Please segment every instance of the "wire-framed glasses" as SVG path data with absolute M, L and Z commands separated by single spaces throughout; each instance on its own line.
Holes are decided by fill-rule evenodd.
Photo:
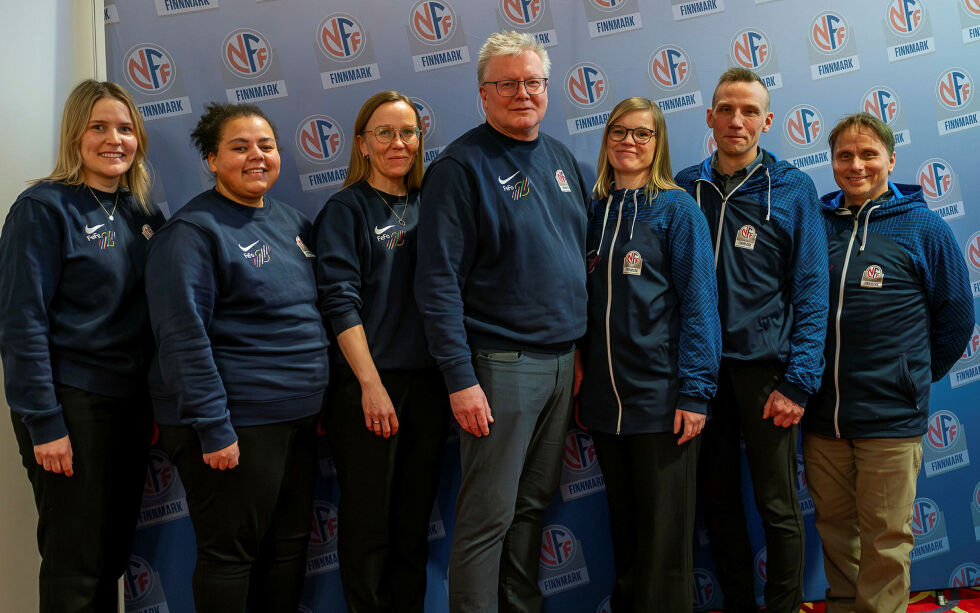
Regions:
M 494 84 L 499 95 L 506 97 L 511 97 L 517 94 L 520 84 L 524 83 L 524 87 L 528 95 L 535 95 L 543 93 L 547 86 L 548 78 L 531 78 L 533 79 L 518 80 L 485 81 L 482 85 Z
M 391 143 L 397 135 L 403 143 L 415 143 L 422 131 L 416 126 L 413 126 L 400 128 L 396 128 L 390 125 L 381 125 L 372 130 L 364 130 L 365 133 L 372 133 L 379 143 L 386 144 Z

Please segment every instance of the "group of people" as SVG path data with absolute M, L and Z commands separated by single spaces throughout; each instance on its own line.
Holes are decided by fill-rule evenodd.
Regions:
M 423 175 L 421 117 L 409 98 L 392 90 L 369 97 L 357 114 L 347 180 L 313 222 L 268 194 L 280 174 L 278 136 L 273 122 L 257 105 L 209 104 L 191 136 L 216 183 L 165 220 L 150 202 L 144 124 L 130 96 L 115 84 L 85 81 L 70 94 L 64 111 L 57 168 L 18 197 L 0 234 L 0 348 L 15 432 L 37 502 L 41 611 L 112 611 L 132 543 L 153 423 L 183 482 L 198 549 L 192 591 L 198 613 L 238 611 L 295 612 L 302 589 L 314 485 L 318 415 L 333 449 L 340 488 L 339 557 L 345 601 L 352 612 L 423 611 L 426 584 L 427 530 L 451 414 L 460 426 L 461 481 L 449 563 L 449 605 L 452 612 L 540 611 L 537 574 L 543 514 L 558 487 L 563 443 L 577 396 L 577 421 L 591 431 L 606 484 L 615 564 L 613 611 L 690 611 L 695 501 L 701 499 L 727 611 L 757 611 L 750 545 L 740 501 L 739 452 L 744 443 L 767 546 L 766 611 L 796 613 L 802 600 L 803 526 L 796 490 L 798 428 L 824 550 L 828 611 L 903 611 L 908 598 L 911 510 L 928 412 L 929 384 L 945 375 L 962 351 L 974 322 L 967 272 L 948 226 L 925 206 L 919 186 L 891 183 L 895 141 L 887 125 L 863 112 L 843 118 L 830 134 L 834 176 L 841 189 L 820 199 L 807 175 L 758 146 L 773 118 L 765 85 L 753 72 L 733 67 L 722 74 L 706 114 L 718 151 L 673 176 L 664 114 L 648 98 L 626 98 L 613 109 L 603 131 L 594 186 L 587 185 L 571 152 L 539 128 L 548 106 L 549 55 L 531 35 L 506 32 L 492 34 L 480 50 L 477 74 L 486 121 L 449 144 Z

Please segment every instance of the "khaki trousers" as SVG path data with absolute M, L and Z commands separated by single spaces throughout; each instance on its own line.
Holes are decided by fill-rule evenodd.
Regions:
M 922 458 L 921 438 L 836 439 L 804 432 L 803 451 L 808 487 L 815 504 L 816 525 L 822 541 L 825 572 L 829 586 L 826 613 L 903 613 L 907 610 L 910 580 L 910 555 L 914 542 L 911 523 L 917 478 Z

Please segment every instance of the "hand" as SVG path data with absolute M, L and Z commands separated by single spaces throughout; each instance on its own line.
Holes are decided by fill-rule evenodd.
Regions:
M 706 415 L 694 412 L 677 409 L 675 411 L 673 432 L 675 434 L 682 433 L 682 435 L 678 440 L 677 445 L 682 445 L 700 434 L 706 421 Z
M 481 387 L 477 384 L 450 394 L 450 402 L 453 413 L 461 428 L 465 431 L 477 437 L 489 435 L 489 424 L 494 422 L 488 401 Z
M 770 395 L 764 407 L 763 420 L 773 417 L 773 422 L 775 426 L 788 428 L 799 423 L 804 413 L 804 407 L 794 402 L 778 391 L 774 390 Z
M 580 349 L 576 349 L 574 353 L 573 395 L 574 396 L 578 396 L 583 378 L 584 378 L 584 368 Z
M 237 441 L 218 451 L 203 454 L 203 461 L 213 469 L 221 470 L 232 469 L 238 466 L 240 454 Z
M 398 420 L 393 405 L 387 392 L 382 383 L 378 381 L 368 384 L 362 384 L 361 388 L 362 394 L 361 402 L 366 428 L 374 433 L 387 439 L 398 432 Z
M 44 470 L 56 473 L 63 474 L 67 477 L 73 476 L 73 452 L 69 436 L 67 435 L 63 437 L 50 442 L 34 446 L 34 453 L 37 463 L 42 466 Z

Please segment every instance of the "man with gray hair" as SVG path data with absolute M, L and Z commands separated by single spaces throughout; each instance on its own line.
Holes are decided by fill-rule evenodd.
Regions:
M 574 342 L 586 332 L 586 302 L 584 247 L 589 193 L 570 150 L 538 129 L 548 105 L 547 88 L 550 63 L 545 49 L 528 34 L 505 32 L 492 34 L 480 50 L 477 80 L 487 121 L 453 141 L 431 165 L 422 186 L 416 295 L 424 320 L 430 350 L 443 373 L 455 418 L 461 427 L 460 448 L 462 474 L 449 567 L 450 609 L 455 612 L 540 611 L 542 601 L 537 579 L 543 513 L 558 487 L 563 446 L 579 370 L 575 367 Z

